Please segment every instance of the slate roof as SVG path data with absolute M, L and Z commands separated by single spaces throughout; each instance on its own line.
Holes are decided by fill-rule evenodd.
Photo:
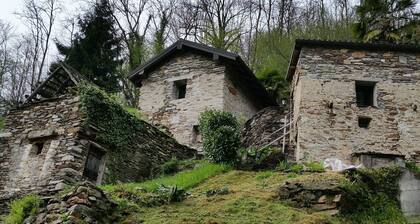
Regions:
M 251 93 L 263 107 L 270 106 L 275 106 L 279 104 L 271 97 L 261 83 L 257 79 L 254 74 L 238 54 L 219 49 L 202 44 L 186 40 L 180 39 L 166 49 L 161 53 L 142 65 L 135 69 L 130 73 L 129 78 L 133 83 L 140 87 L 141 85 L 141 81 L 147 78 L 149 73 L 151 72 L 166 61 L 179 52 L 184 52 L 188 51 L 197 53 L 208 57 L 219 62 L 230 65 L 233 68 L 238 71 L 236 76 L 234 77 L 247 92 Z
M 60 64 L 54 71 L 49 74 L 48 78 L 39 85 L 31 94 L 27 99 L 25 103 L 26 104 L 34 102 L 45 99 L 56 97 L 65 93 L 68 87 L 75 86 L 83 80 L 86 80 L 82 75 L 70 66 L 63 63 Z
M 294 49 L 290 61 L 288 71 L 286 77 L 288 81 L 292 80 L 302 47 L 316 48 L 343 49 L 365 50 L 368 51 L 395 51 L 411 53 L 420 53 L 420 45 L 406 44 L 379 43 L 366 43 L 360 42 L 342 41 L 320 40 L 296 39 Z

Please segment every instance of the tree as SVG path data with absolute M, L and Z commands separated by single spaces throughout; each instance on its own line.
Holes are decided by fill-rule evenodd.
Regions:
M 114 26 L 115 21 L 113 17 L 113 13 L 108 0 L 102 0 L 96 3 L 92 12 L 88 12 L 79 20 L 78 24 L 80 27 L 80 33 L 76 34 L 74 39 L 69 48 L 57 42 L 57 47 L 60 53 L 65 56 L 64 61 L 82 73 L 86 78 L 109 92 L 117 92 L 120 88 L 119 81 L 119 77 L 117 73 L 117 69 L 122 63 L 120 56 L 121 51 L 120 40 L 117 35 Z
M 49 49 L 51 37 L 53 32 L 53 27 L 55 23 L 57 15 L 61 9 L 61 2 L 58 0 L 44 0 L 40 1 L 32 0 L 24 0 L 24 9 L 19 14 L 24 20 L 29 29 L 33 44 L 32 43 L 33 50 L 31 62 L 31 69 L 30 86 L 33 91 L 41 80 L 44 73 L 44 69 Z
M 414 0 L 365 0 L 357 7 L 356 12 L 358 16 L 358 21 L 354 25 L 354 31 L 357 37 L 362 40 L 368 42 L 374 41 L 401 42 L 418 42 L 420 39 L 420 27 L 419 14 L 414 12 L 416 3 Z

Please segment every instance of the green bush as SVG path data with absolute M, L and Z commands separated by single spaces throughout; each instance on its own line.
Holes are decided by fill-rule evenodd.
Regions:
M 21 198 L 13 201 L 11 205 L 10 213 L 5 217 L 5 224 L 19 224 L 23 223 L 26 218 L 36 215 L 37 212 L 41 204 L 41 200 L 38 196 L 34 195 L 28 195 L 26 196 Z
M 414 173 L 420 173 L 420 167 L 415 164 L 417 163 L 413 162 L 406 162 L 405 165 L 408 170 Z
M 207 110 L 200 114 L 199 125 L 203 138 L 203 150 L 207 158 L 214 162 L 219 163 L 223 163 L 232 164 L 237 162 L 238 153 L 240 146 L 240 127 L 239 123 L 235 117 L 231 113 L 212 109 L 213 110 Z
M 163 175 L 167 175 L 172 174 L 178 172 L 178 169 L 180 162 L 177 158 L 172 158 L 172 159 L 165 163 L 161 166 L 161 171 Z
M 287 162 L 288 161 L 283 160 L 281 161 L 280 161 L 276 168 L 277 170 L 285 172 L 289 169 L 291 165 Z
M 303 164 L 295 164 L 291 165 L 287 171 L 290 172 L 296 173 L 300 173 L 304 171 L 304 167 L 305 168 Z
M 305 166 L 305 171 L 310 172 L 323 172 L 325 171 L 324 167 L 321 163 L 315 162 L 309 162 L 304 164 Z
M 354 223 L 405 223 L 405 219 L 399 207 L 397 198 L 399 191 L 398 181 L 403 171 L 398 167 L 385 167 L 387 168 L 371 169 L 358 169 L 347 174 L 348 182 L 344 182 L 341 187 L 343 190 L 342 199 L 340 202 L 340 209 L 342 216 Z

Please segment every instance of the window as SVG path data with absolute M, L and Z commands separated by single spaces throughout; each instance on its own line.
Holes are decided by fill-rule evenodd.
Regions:
M 174 98 L 177 99 L 181 99 L 185 98 L 186 94 L 187 80 L 185 79 L 183 80 L 179 80 L 174 82 Z
M 42 152 L 44 148 L 44 142 L 34 142 L 32 147 L 32 151 L 34 155 L 40 155 Z
M 357 106 L 359 107 L 363 107 L 374 106 L 375 100 L 375 84 L 374 82 L 356 81 L 356 98 Z
M 193 128 L 193 136 L 192 143 L 194 144 L 198 143 L 202 143 L 202 138 L 201 134 L 199 130 L 199 126 L 198 125 L 194 125 Z
M 358 126 L 361 128 L 369 128 L 370 123 L 372 119 L 369 117 L 358 117 Z
M 100 169 L 102 164 L 103 152 L 102 152 L 97 148 L 93 145 L 91 145 L 89 151 L 85 165 L 83 176 L 87 177 L 87 179 L 91 181 L 96 183 L 98 180 Z

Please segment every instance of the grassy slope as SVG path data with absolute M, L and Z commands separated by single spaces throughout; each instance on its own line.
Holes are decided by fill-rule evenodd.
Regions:
M 309 214 L 305 211 L 292 208 L 281 203 L 275 197 L 275 192 L 277 188 L 284 180 L 288 178 L 285 174 L 270 172 L 259 172 L 232 171 L 218 175 L 191 189 L 192 196 L 182 202 L 158 207 L 146 208 L 142 208 L 135 219 L 144 221 L 144 223 L 156 224 L 171 223 L 259 223 L 299 223 L 303 224 L 318 223 L 342 223 L 337 220 L 318 214 Z M 218 189 L 228 187 L 230 193 L 226 195 L 218 195 L 211 197 L 207 197 L 205 191 L 212 189 Z

